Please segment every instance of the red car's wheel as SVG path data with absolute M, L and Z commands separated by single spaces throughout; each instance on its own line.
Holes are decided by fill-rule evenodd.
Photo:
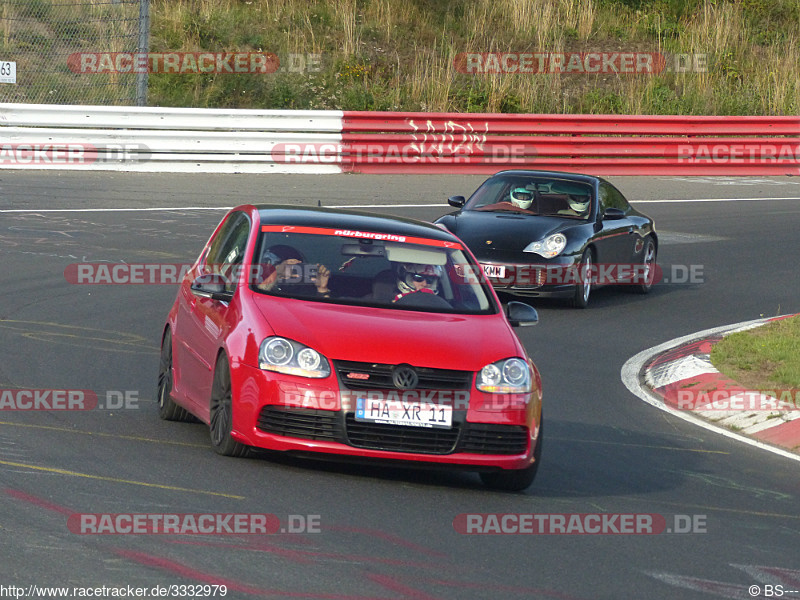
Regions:
M 221 355 L 217 361 L 212 388 L 210 407 L 210 436 L 213 449 L 220 455 L 236 457 L 242 457 L 248 454 L 249 447 L 234 440 L 231 436 L 233 417 L 232 395 L 230 371 L 229 365 L 225 356 Z
M 164 420 L 177 421 L 193 421 L 194 419 L 190 413 L 178 405 L 173 401 L 171 396 L 172 388 L 172 344 L 170 331 L 167 331 L 163 339 L 161 350 L 158 379 L 157 397 L 158 401 L 158 413 L 160 418 Z

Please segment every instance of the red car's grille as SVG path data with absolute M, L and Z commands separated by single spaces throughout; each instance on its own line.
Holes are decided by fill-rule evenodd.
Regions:
M 514 426 L 476 423 L 468 423 L 457 451 L 481 454 L 514 455 L 526 453 L 528 446 L 528 429 L 523 426 Z
M 334 361 L 334 365 L 340 380 L 347 389 L 393 389 L 392 372 L 394 365 L 373 363 L 342 361 Z M 467 390 L 471 388 L 473 372 L 465 371 L 414 367 L 419 379 L 416 389 L 427 390 Z
M 257 427 L 264 432 L 289 437 L 325 441 L 341 442 L 343 438 L 343 429 L 339 413 L 325 410 L 307 409 L 293 409 L 276 406 L 264 406 L 258 420 Z
M 351 446 L 369 449 L 402 452 L 412 452 L 428 454 L 447 454 L 453 451 L 458 440 L 460 428 L 456 422 L 451 429 L 441 429 L 380 424 L 356 421 L 353 414 L 348 414 L 346 418 L 347 435 Z
M 356 421 L 352 412 L 343 417 L 341 412 L 311 409 L 291 408 L 268 405 L 261 410 L 257 426 L 262 431 L 276 435 L 295 438 L 335 442 L 366 449 L 427 454 L 447 454 L 458 452 L 488 455 L 509 455 L 524 454 L 528 448 L 528 428 L 520 426 L 459 422 L 454 423 L 452 429 L 440 429 L 380 424 Z

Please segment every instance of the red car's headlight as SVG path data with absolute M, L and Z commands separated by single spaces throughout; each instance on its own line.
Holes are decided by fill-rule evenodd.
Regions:
M 331 372 L 329 362 L 325 357 L 315 350 L 297 342 L 281 337 L 274 336 L 264 339 L 260 347 L 259 356 L 259 365 L 261 369 L 310 378 L 324 378 L 329 376 Z
M 531 371 L 527 362 L 520 358 L 511 358 L 489 364 L 482 368 L 477 377 L 476 386 L 481 391 L 492 393 L 527 393 L 532 390 L 531 379 Z

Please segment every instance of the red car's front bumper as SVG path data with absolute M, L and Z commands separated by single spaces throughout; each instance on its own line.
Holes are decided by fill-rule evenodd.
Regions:
M 310 379 L 264 371 L 248 365 L 232 365 L 233 419 L 232 438 L 254 447 L 301 454 L 316 453 L 362 459 L 400 461 L 468 467 L 474 470 L 523 469 L 533 462 L 533 451 L 539 431 L 541 404 L 538 373 L 535 379 L 538 387 L 531 393 L 499 400 L 497 395 L 481 392 L 472 387 L 467 401 L 461 401 L 466 394 L 454 394 L 453 428 L 445 429 L 366 423 L 356 421 L 351 401 L 362 392 L 342 389 L 335 374 L 325 379 Z

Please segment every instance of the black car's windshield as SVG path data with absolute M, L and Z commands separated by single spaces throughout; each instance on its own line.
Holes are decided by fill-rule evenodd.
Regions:
M 250 287 L 258 292 L 270 295 L 347 304 L 356 304 L 401 309 L 468 314 L 485 314 L 497 312 L 497 308 L 477 266 L 471 262 L 458 243 L 383 233 L 274 225 L 263 225 L 253 262 L 260 273 Z
M 586 220 L 590 219 L 592 202 L 592 186 L 586 183 L 564 179 L 507 174 L 494 177 L 485 182 L 473 195 L 464 209 L 489 212 L 502 211 L 528 215 L 549 216 Z

